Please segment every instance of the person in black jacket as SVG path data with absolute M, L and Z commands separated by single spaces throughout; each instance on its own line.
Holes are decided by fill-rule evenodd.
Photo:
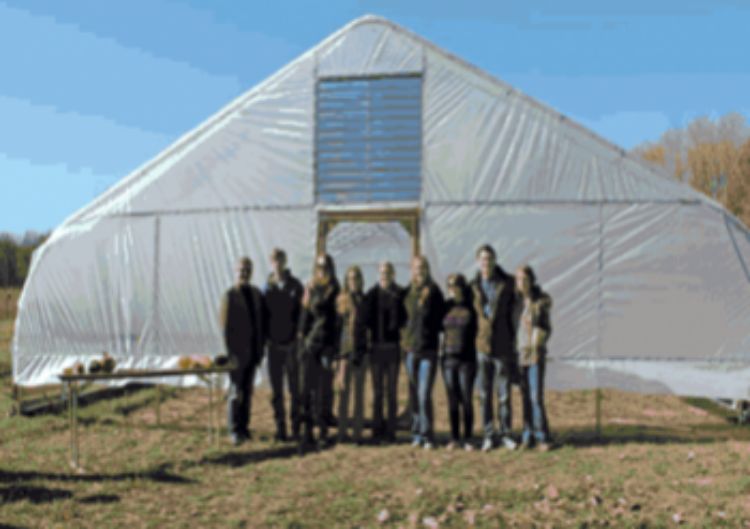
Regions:
M 243 257 L 238 263 L 236 284 L 222 296 L 219 318 L 227 354 L 235 367 L 229 374 L 230 384 L 227 401 L 227 411 L 228 427 L 233 445 L 237 445 L 251 438 L 249 425 L 254 378 L 257 367 L 262 361 L 265 338 L 265 310 L 262 295 L 258 289 L 250 284 L 252 274 L 253 264 L 249 257 Z
M 332 375 L 332 364 L 335 352 L 338 347 L 336 301 L 338 290 L 333 282 L 329 269 L 325 264 L 316 264 L 314 270 L 314 279 L 306 289 L 303 298 L 303 314 L 300 320 L 300 332 L 301 344 L 299 348 L 302 392 L 301 401 L 301 419 L 304 431 L 300 446 L 300 452 L 314 443 L 313 432 L 313 423 L 318 423 L 321 444 L 327 444 L 328 423 L 325 419 L 325 403 L 324 386 L 327 372 Z
M 412 415 L 412 446 L 422 446 L 426 449 L 433 449 L 433 414 L 432 391 L 437 365 L 438 340 L 444 314 L 444 298 L 439 288 L 430 277 L 429 264 L 425 256 L 420 256 L 413 259 L 411 269 L 412 279 L 404 298 L 404 306 L 407 318 L 406 323 L 402 330 L 402 347 L 406 354 L 406 367 L 409 378 L 410 400 Z
M 322 394 L 323 417 L 329 427 L 337 426 L 337 421 L 333 413 L 334 403 L 334 390 L 333 386 L 334 380 L 334 373 L 332 369 L 323 371 L 322 376 L 321 388 Z M 338 280 L 336 272 L 335 262 L 330 254 L 322 253 L 316 257 L 316 265 L 323 265 L 327 268 L 333 286 L 335 290 L 335 294 L 337 297 L 341 290 L 341 286 Z
M 290 415 L 293 438 L 298 439 L 300 431 L 299 381 L 296 340 L 301 310 L 301 304 L 304 288 L 300 282 L 286 267 L 286 253 L 281 249 L 275 247 L 270 257 L 272 273 L 268 277 L 264 292 L 268 316 L 268 367 L 272 396 L 271 401 L 276 424 L 275 440 L 286 441 L 287 433 L 284 400 L 284 378 L 286 378 L 290 397 Z
M 474 450 L 471 441 L 473 429 L 473 407 L 472 396 L 476 373 L 476 351 L 475 342 L 477 330 L 477 317 L 472 301 L 471 291 L 463 275 L 459 274 L 451 274 L 448 278 L 447 283 L 449 298 L 446 304 L 446 312 L 443 320 L 442 369 L 448 402 L 451 433 L 451 441 L 446 448 L 455 449 L 461 442 L 466 451 Z M 463 435 L 461 435 L 459 416 L 461 412 L 463 416 Z
M 514 449 L 518 446 L 511 435 L 511 383 L 518 378 L 518 365 L 515 350 L 515 329 L 512 319 L 512 313 L 515 301 L 515 283 L 513 277 L 505 272 L 497 263 L 495 250 L 489 245 L 483 245 L 478 249 L 476 254 L 479 271 L 471 284 L 478 325 L 476 342 L 484 440 L 481 450 L 488 451 L 493 448 L 494 440 L 493 393 L 497 391 L 500 442 L 508 449 Z
M 374 399 L 373 404 L 373 438 L 378 441 L 386 440 L 392 442 L 396 440 L 397 417 L 398 413 L 397 404 L 398 375 L 400 368 L 400 331 L 407 319 L 403 303 L 404 289 L 395 283 L 395 271 L 391 262 L 382 262 L 379 267 L 379 281 L 366 293 L 365 304 L 366 318 L 371 340 L 371 364 Z M 384 418 L 383 407 L 385 394 L 387 405 L 387 422 Z

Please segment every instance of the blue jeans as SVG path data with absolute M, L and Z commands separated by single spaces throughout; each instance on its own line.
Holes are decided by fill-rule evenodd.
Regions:
M 482 411 L 482 421 L 485 438 L 492 438 L 494 431 L 493 400 L 493 393 L 496 388 L 498 402 L 499 436 L 510 436 L 512 420 L 511 403 L 511 392 L 512 372 L 516 367 L 510 363 L 483 353 L 477 353 L 478 362 L 480 394 Z
M 544 384 L 545 360 L 542 356 L 536 364 L 521 367 L 521 386 L 523 398 L 523 415 L 524 422 L 522 438 L 522 442 L 530 443 L 532 438 L 539 443 L 549 442 L 549 435 L 547 419 L 544 401 Z
M 433 413 L 432 390 L 436 372 L 436 366 L 437 362 L 435 356 L 419 356 L 411 352 L 407 352 L 405 361 L 407 373 L 409 378 L 410 403 L 412 418 L 412 425 L 411 429 L 413 440 L 421 442 L 432 442 L 433 434 Z
M 443 358 L 442 365 L 444 381 L 448 400 L 449 414 L 452 441 L 458 441 L 462 439 L 468 441 L 472 436 L 474 418 L 472 396 L 476 375 L 476 363 L 447 358 Z M 461 437 L 460 428 L 461 422 L 459 417 L 461 411 L 463 415 L 463 437 Z

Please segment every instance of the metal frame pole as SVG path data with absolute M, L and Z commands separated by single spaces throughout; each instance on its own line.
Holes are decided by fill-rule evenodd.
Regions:
M 78 425 L 78 419 L 77 415 L 78 409 L 78 386 L 75 380 L 72 384 L 71 400 L 72 418 L 72 427 L 73 447 L 72 462 L 75 469 L 80 469 L 79 460 L 79 448 Z

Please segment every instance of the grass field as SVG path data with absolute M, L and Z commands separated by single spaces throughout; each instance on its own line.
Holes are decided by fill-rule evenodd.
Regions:
M 268 391 L 256 392 L 253 417 L 254 441 L 235 449 L 223 439 L 213 447 L 207 438 L 207 393 L 201 389 L 170 390 L 161 410 L 163 426 L 155 427 L 154 400 L 158 393 L 151 388 L 80 409 L 83 474 L 72 473 L 68 466 L 68 434 L 65 414 L 8 418 L 10 375 L 3 370 L 0 397 L 0 527 L 106 528 L 111 527 L 279 527 L 283 528 L 420 527 L 750 527 L 750 429 L 732 424 L 725 413 L 706 401 L 605 391 L 603 405 L 604 441 L 593 438 L 594 400 L 592 392 L 548 393 L 550 424 L 562 447 L 549 453 L 493 451 L 489 454 L 414 450 L 408 445 L 355 447 L 344 445 L 298 458 L 293 444 L 274 444 Z M 8 365 L 12 322 L 0 322 L 0 363 Z M 447 432 L 443 382 L 436 382 L 437 431 Z

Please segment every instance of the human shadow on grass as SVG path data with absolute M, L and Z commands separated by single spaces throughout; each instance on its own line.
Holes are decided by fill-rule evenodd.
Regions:
M 36 486 L 18 485 L 12 484 L 6 487 L 0 487 L 0 504 L 3 504 L 22 501 L 28 501 L 34 504 L 50 503 L 55 501 L 68 499 L 72 497 L 73 493 L 68 490 Z
M 222 465 L 232 467 L 240 467 L 251 464 L 273 459 L 285 459 L 297 456 L 299 453 L 297 444 L 287 444 L 287 445 L 257 450 L 243 451 L 236 451 L 226 452 L 202 458 L 197 465 L 209 464 L 214 465 Z M 306 451 L 306 456 L 315 452 L 315 450 Z M 325 450 L 329 448 L 323 448 L 320 450 Z
M 725 424 L 708 423 L 691 425 L 687 431 L 685 427 L 680 428 L 650 425 L 629 424 L 625 425 L 605 425 L 600 436 L 592 428 L 582 429 L 569 429 L 553 433 L 556 445 L 561 446 L 588 447 L 595 446 L 618 445 L 633 443 L 660 444 L 708 444 L 722 442 L 729 440 L 749 441 L 750 437 L 747 431 Z
M 0 470 L 0 483 L 15 483 L 27 481 L 44 480 L 67 482 L 103 482 L 110 481 L 114 482 L 139 479 L 168 484 L 195 484 L 195 480 L 175 474 L 170 471 L 171 464 L 165 464 L 146 471 L 110 474 L 80 474 L 50 473 L 34 471 L 16 471 Z
M 106 401 L 129 396 L 152 387 L 148 384 L 136 383 L 132 383 L 119 387 L 107 387 L 99 388 L 79 394 L 77 404 L 79 408 L 85 408 Z M 64 392 L 56 396 L 44 396 L 31 398 L 20 403 L 20 414 L 29 417 L 44 415 L 54 415 L 63 413 L 68 407 L 68 397 Z M 156 397 L 152 397 L 145 402 L 126 405 L 116 408 L 117 412 L 125 415 L 135 410 L 152 404 Z
M 120 497 L 118 495 L 108 494 L 96 494 L 77 499 L 78 503 L 87 504 L 96 504 L 115 503 L 120 501 Z
M 5 524 L 1 522 L 0 523 L 0 529 L 26 529 L 22 527 L 21 526 L 17 526 Z

